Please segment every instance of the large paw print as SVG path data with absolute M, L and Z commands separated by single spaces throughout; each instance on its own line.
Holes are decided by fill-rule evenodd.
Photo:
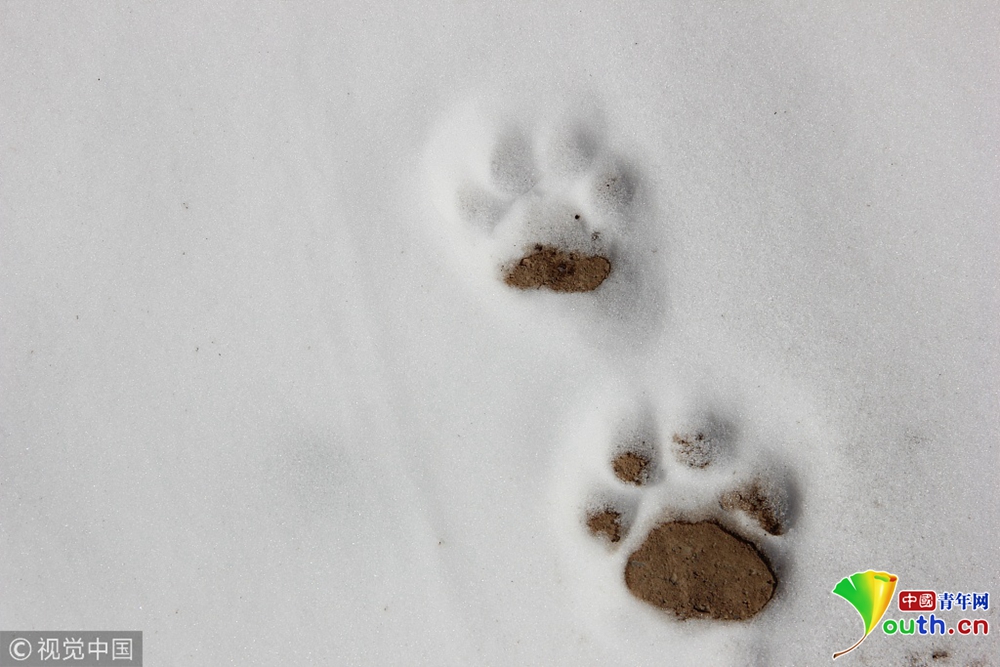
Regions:
M 758 470 L 741 459 L 739 429 L 725 418 L 707 411 L 662 423 L 670 435 L 664 439 L 650 409 L 639 409 L 619 419 L 617 425 L 598 433 L 604 444 L 594 450 L 603 459 L 592 468 L 591 488 L 578 514 L 579 525 L 593 538 L 615 552 L 628 552 L 621 565 L 626 588 L 634 597 L 683 619 L 747 620 L 762 611 L 774 595 L 779 582 L 771 558 L 783 552 L 782 537 L 792 522 L 790 484 L 787 473 Z

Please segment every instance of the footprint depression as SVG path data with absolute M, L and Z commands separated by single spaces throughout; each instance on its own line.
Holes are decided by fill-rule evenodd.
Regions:
M 714 523 L 705 521 L 697 523 L 671 522 L 661 524 L 651 531 L 641 546 L 629 557 L 625 570 L 626 585 L 632 594 L 643 601 L 673 613 L 681 619 L 696 617 L 723 620 L 745 620 L 757 614 L 772 597 L 777 583 L 773 572 L 753 545 L 733 535 Z
M 601 255 L 589 255 L 561 250 L 552 246 L 537 245 L 531 252 L 527 254 L 505 272 L 504 282 L 509 286 L 524 290 L 545 288 L 558 292 L 588 292 L 596 290 L 611 273 L 611 262 Z

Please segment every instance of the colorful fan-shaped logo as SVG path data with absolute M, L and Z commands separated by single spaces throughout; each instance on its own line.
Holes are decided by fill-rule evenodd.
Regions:
M 831 592 L 845 599 L 857 610 L 865 624 L 865 634 L 850 648 L 834 653 L 833 658 L 835 659 L 858 647 L 877 625 L 892 601 L 898 577 L 889 573 L 869 570 L 864 572 L 858 572 L 841 580 Z

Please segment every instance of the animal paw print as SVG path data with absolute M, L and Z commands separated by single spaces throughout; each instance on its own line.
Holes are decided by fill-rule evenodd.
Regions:
M 630 162 L 609 148 L 598 111 L 581 111 L 585 104 L 568 105 L 548 118 L 537 119 L 530 113 L 504 112 L 469 103 L 444 120 L 429 143 L 425 163 L 428 189 L 438 214 L 444 218 L 460 255 L 480 272 L 485 267 L 496 282 L 518 290 L 548 290 L 559 293 L 590 293 L 621 276 L 621 280 L 635 272 L 618 270 L 629 262 L 621 255 L 626 226 L 633 225 L 641 209 L 639 179 Z
M 583 523 L 591 536 L 616 550 L 623 546 L 630 552 L 624 563 L 624 583 L 635 598 L 685 619 L 746 620 L 761 612 L 772 598 L 779 583 L 767 553 L 780 551 L 780 537 L 790 524 L 788 484 L 776 473 L 738 473 L 751 469 L 738 461 L 736 428 L 719 417 L 704 413 L 674 425 L 665 448 L 655 430 L 641 421 L 621 430 L 606 452 L 602 491 L 593 493 L 584 510 Z

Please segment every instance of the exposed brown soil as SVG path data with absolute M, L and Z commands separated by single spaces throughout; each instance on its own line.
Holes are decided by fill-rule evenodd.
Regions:
M 739 510 L 745 512 L 755 519 L 763 530 L 773 535 L 782 535 L 785 531 L 784 513 L 778 503 L 758 481 L 754 481 L 743 487 L 727 492 L 720 497 L 720 504 L 723 509 L 730 510 Z
M 503 281 L 508 285 L 523 290 L 545 288 L 560 292 L 589 292 L 598 288 L 610 274 L 611 264 L 607 258 L 599 255 L 588 255 L 561 250 L 552 246 L 536 245 L 533 250 L 507 271 Z
M 648 481 L 650 460 L 646 457 L 638 453 L 630 451 L 626 451 L 618 455 L 612 462 L 613 469 L 616 476 L 623 482 L 640 486 L 644 484 Z
M 608 539 L 611 543 L 617 543 L 621 538 L 622 529 L 621 522 L 621 514 L 613 510 L 605 508 L 588 516 L 587 526 L 593 535 L 598 536 L 602 535 Z
M 639 599 L 673 613 L 681 619 L 694 617 L 727 620 L 745 620 L 757 614 L 772 597 L 777 583 L 775 576 L 755 546 L 735 536 L 713 522 L 667 522 L 654 528 L 640 547 L 629 557 L 625 570 L 625 579 L 628 589 Z
M 705 468 L 712 462 L 712 455 L 711 444 L 704 433 L 698 432 L 690 434 L 673 434 L 672 439 L 675 445 L 675 455 L 679 461 L 693 468 Z

